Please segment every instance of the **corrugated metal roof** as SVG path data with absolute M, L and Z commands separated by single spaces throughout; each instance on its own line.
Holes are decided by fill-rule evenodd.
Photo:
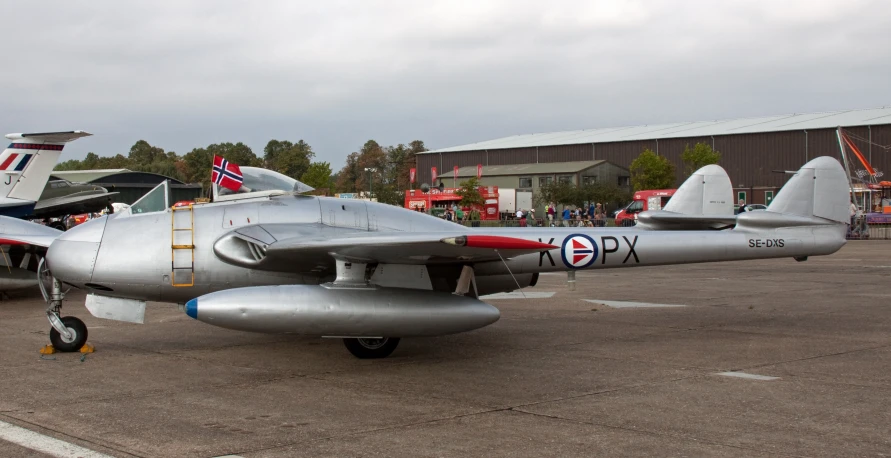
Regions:
M 119 173 L 130 172 L 129 169 L 122 168 L 120 169 L 100 169 L 86 170 L 64 171 L 53 171 L 51 175 L 63 179 L 73 182 L 87 183 L 100 178 Z
M 564 173 L 576 173 L 589 168 L 605 163 L 607 161 L 601 160 L 594 161 L 565 162 L 555 163 L 521 164 L 504 165 L 483 166 L 483 177 L 492 176 L 535 175 L 557 174 Z M 467 166 L 459 168 L 458 175 L 459 178 L 475 177 L 477 173 L 477 166 Z M 452 171 L 442 171 L 439 176 L 444 179 L 452 176 Z
M 592 129 L 559 132 L 518 135 L 458 146 L 429 151 L 425 153 L 439 153 L 475 150 L 485 150 L 560 145 L 598 143 L 725 135 L 828 128 L 891 124 L 891 106 L 882 108 L 803 114 L 792 114 L 763 117 L 636 126 Z

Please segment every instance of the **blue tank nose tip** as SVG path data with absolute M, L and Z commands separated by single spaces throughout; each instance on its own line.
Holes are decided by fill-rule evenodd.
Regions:
M 190 300 L 186 303 L 185 310 L 187 315 L 194 319 L 197 319 L 198 307 L 198 298 Z

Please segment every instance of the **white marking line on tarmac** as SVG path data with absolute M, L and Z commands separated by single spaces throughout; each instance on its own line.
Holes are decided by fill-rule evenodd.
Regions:
M 747 379 L 753 380 L 766 381 L 778 380 L 780 377 L 767 376 L 755 374 L 751 374 L 742 372 L 722 372 L 715 375 L 717 375 Z
M 518 292 L 511 292 L 509 293 L 499 293 L 482 296 L 479 298 L 481 299 L 537 299 L 550 298 L 554 296 L 555 292 L 526 292 L 524 297 L 524 293 Z
M 108 455 L 97 452 L 54 438 L 34 432 L 6 422 L 0 421 L 0 439 L 37 451 L 56 457 L 63 458 L 113 458 Z
M 636 302 L 614 301 L 608 301 L 593 299 L 583 299 L 587 302 L 606 305 L 613 308 L 667 308 L 686 307 L 686 305 L 678 304 L 666 304 L 648 303 Z

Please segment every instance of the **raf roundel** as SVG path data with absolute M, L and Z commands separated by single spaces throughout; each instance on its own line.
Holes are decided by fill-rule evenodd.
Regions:
M 598 246 L 591 237 L 583 234 L 574 234 L 567 237 L 563 242 L 561 250 L 562 260 L 567 267 L 578 269 L 584 268 L 589 266 L 597 259 L 598 253 Z

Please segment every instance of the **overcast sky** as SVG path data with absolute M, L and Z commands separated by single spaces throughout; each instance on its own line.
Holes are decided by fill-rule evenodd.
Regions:
M 245 142 L 259 154 L 268 139 L 305 140 L 336 170 L 342 167 L 345 156 L 372 138 L 385 145 L 421 139 L 432 149 L 524 133 L 874 107 L 891 104 L 891 10 L 887 1 L 850 0 L 630 1 L 323 1 L 39 1 L 1 0 L 0 47 L 7 61 L 0 75 L 0 124 L 5 133 L 81 129 L 96 134 L 69 145 L 61 159 L 82 158 L 89 150 L 101 155 L 125 154 L 139 138 L 179 154 L 215 142 Z

